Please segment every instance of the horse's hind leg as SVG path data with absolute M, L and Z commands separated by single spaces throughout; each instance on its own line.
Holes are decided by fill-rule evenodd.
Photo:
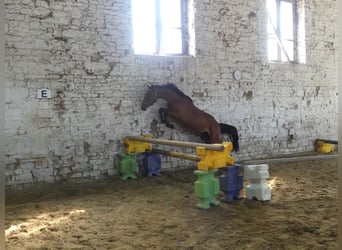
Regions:
M 167 110 L 164 108 L 160 108 L 159 111 L 160 118 L 162 123 L 163 123 L 167 126 L 166 127 L 172 128 L 173 130 L 174 126 L 174 125 L 170 123 L 170 122 L 167 118 Z
M 166 124 L 167 120 L 166 115 L 166 109 L 165 108 L 161 108 L 159 109 L 159 113 L 161 121 L 161 122 Z
M 208 144 L 212 143 L 211 142 L 211 140 L 208 132 L 204 132 L 200 134 L 200 138 L 203 139 L 201 140 Z

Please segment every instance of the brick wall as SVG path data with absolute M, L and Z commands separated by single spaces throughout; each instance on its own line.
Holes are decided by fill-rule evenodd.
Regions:
M 5 0 L 6 10 L 6 72 L 7 76 L 5 117 L 6 121 L 6 186 L 10 188 L 44 182 L 49 183 L 66 180 L 82 181 L 101 178 L 116 174 L 112 155 L 123 151 L 122 140 L 124 136 L 149 133 L 158 138 L 192 141 L 200 141 L 197 137 L 179 128 L 171 130 L 159 123 L 158 108 L 163 104 L 161 100 L 144 112 L 139 108 L 148 82 L 160 83 L 173 82 L 191 98 L 198 107 L 212 114 L 220 121 L 236 126 L 240 134 L 241 151 L 233 157 L 238 160 L 275 156 L 312 150 L 315 138 L 337 139 L 337 99 L 335 6 L 337 1 L 324 0 L 302 1 L 305 19 L 306 64 L 270 64 L 267 59 L 266 14 L 263 0 L 256 1 L 218 0 L 194 1 L 195 15 L 195 57 L 155 57 L 134 55 L 131 47 L 132 39 L 130 12 L 130 1 L 48 0 Z M 192 163 L 163 157 L 163 167 L 175 167 Z M 37 99 L 37 89 L 49 88 L 52 93 L 52 99 Z M 232 71 L 240 69 L 243 75 L 241 81 L 234 81 Z M 295 135 L 288 135 L 291 130 Z

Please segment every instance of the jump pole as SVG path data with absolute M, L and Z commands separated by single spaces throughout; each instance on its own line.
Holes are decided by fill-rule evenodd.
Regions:
M 234 165 L 234 159 L 230 155 L 232 148 L 232 142 L 225 142 L 221 144 L 210 144 L 187 142 L 177 141 L 158 139 L 154 139 L 149 135 L 144 135 L 142 136 L 129 136 L 125 137 L 124 142 L 126 146 L 125 150 L 127 154 L 132 154 L 143 153 L 147 151 L 153 151 L 152 144 L 159 144 L 179 147 L 192 148 L 196 150 L 197 157 L 193 155 L 184 154 L 184 153 L 162 151 L 167 155 L 172 157 L 176 157 L 185 159 L 187 158 L 192 160 L 197 161 L 198 170 L 206 171 L 209 169 L 215 169 L 224 167 L 228 165 Z
M 338 145 L 338 141 L 332 140 L 321 139 L 317 139 L 315 142 L 316 145 L 318 142 L 324 142 L 325 143 Z
M 200 156 L 189 154 L 173 151 L 169 151 L 161 149 L 153 148 L 152 151 L 154 153 L 168 156 L 183 159 L 198 162 L 199 162 L 203 159 Z
M 158 139 L 152 139 L 144 137 L 136 136 L 126 136 L 126 138 L 135 141 L 145 142 L 148 143 L 157 144 L 173 146 L 189 148 L 196 148 L 200 147 L 215 151 L 224 151 L 224 146 L 221 144 L 211 144 L 197 143 L 189 142 L 177 141 Z

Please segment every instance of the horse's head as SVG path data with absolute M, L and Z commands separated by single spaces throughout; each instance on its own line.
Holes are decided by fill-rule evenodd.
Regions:
M 145 94 L 141 107 L 142 110 L 145 110 L 150 106 L 156 102 L 158 98 L 157 95 L 155 88 L 153 85 L 148 86 L 148 89 Z

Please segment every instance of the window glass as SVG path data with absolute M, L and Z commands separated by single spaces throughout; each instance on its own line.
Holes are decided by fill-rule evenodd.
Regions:
M 165 27 L 181 27 L 181 11 L 180 0 L 161 0 L 160 3 L 160 9 L 162 26 Z
M 135 53 L 146 53 L 150 54 L 156 52 L 156 39 L 155 16 L 155 0 L 144 0 L 146 1 L 138 0 L 132 0 L 132 12 L 133 34 L 133 46 Z
M 156 30 L 154 26 L 150 27 L 146 27 L 143 29 L 136 29 L 134 33 L 134 40 L 133 45 L 135 53 L 142 54 L 152 54 L 156 53 Z
M 293 12 L 292 3 L 286 2 L 281 2 L 280 7 L 280 11 L 281 11 L 280 15 L 281 31 L 281 35 L 282 39 L 293 39 Z
M 132 8 L 133 41 L 134 52 L 138 54 L 150 54 L 161 55 L 174 54 L 172 55 L 186 53 L 183 48 L 183 46 L 187 47 L 188 38 L 182 37 L 188 33 L 183 31 L 182 15 L 186 15 L 187 14 L 182 12 L 182 0 L 131 0 Z
M 268 39 L 268 56 L 269 60 L 273 61 L 278 60 L 278 43 L 276 39 Z
M 273 29 L 272 23 L 276 28 L 277 26 L 277 14 L 276 1 L 274 0 L 268 0 L 267 3 L 268 17 L 269 15 L 268 24 L 268 31 L 270 32 L 274 32 L 274 27 Z
M 162 35 L 162 40 L 163 52 L 166 54 L 181 54 L 182 52 L 182 34 L 181 30 L 177 29 L 165 29 L 162 31 L 164 31 Z
M 150 26 L 155 25 L 155 0 L 143 0 L 145 1 L 139 0 L 132 0 L 132 11 L 133 27 L 138 27 L 140 28 L 144 26 Z
M 287 57 L 288 55 L 290 61 L 293 61 L 294 57 L 293 56 L 293 41 L 283 41 L 283 45 L 287 54 Z M 284 53 L 283 49 L 282 52 L 282 57 L 283 61 L 288 61 L 288 59 Z

